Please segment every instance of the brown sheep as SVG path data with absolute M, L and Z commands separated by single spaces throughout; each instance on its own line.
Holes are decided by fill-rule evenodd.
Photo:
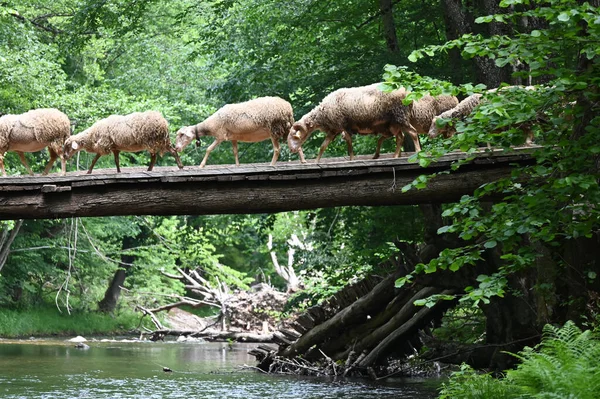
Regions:
M 7 176 L 4 166 L 4 156 L 7 151 L 15 151 L 31 176 L 33 173 L 24 156 L 24 152 L 37 152 L 47 147 L 50 154 L 50 159 L 44 170 L 43 175 L 48 174 L 57 157 L 61 159 L 61 174 L 66 175 L 66 164 L 63 152 L 64 141 L 70 136 L 70 120 L 64 113 L 56 109 L 35 109 L 19 115 L 6 114 L 0 117 L 0 168 L 3 176 Z
M 195 139 L 199 141 L 201 136 L 211 136 L 215 138 L 214 142 L 208 147 L 199 168 L 205 166 L 210 153 L 223 141 L 231 141 L 232 143 L 236 166 L 239 166 L 237 141 L 246 142 L 259 142 L 270 138 L 273 146 L 273 156 L 270 163 L 272 167 L 277 162 L 280 152 L 280 139 L 285 139 L 293 122 L 293 111 L 290 103 L 278 97 L 262 97 L 241 103 L 229 104 L 224 106 L 202 122 L 195 125 L 181 128 L 177 133 L 175 150 L 180 152 L 191 142 Z M 303 152 L 300 151 L 301 162 L 305 162 Z
M 409 136 L 413 140 L 415 151 L 421 151 L 419 139 L 417 134 L 427 134 L 430 128 L 433 119 L 439 114 L 458 105 L 458 99 L 453 96 L 444 95 L 434 96 L 426 95 L 412 102 L 409 106 L 409 112 L 408 116 L 410 125 L 415 129 L 412 132 L 408 131 Z M 363 134 L 367 132 L 382 134 L 378 141 L 374 159 L 378 158 L 380 154 L 380 149 L 384 140 L 392 136 L 390 129 L 387 125 L 381 125 L 368 128 L 356 126 L 359 132 Z M 403 143 L 404 137 L 401 138 Z
M 335 137 L 345 132 L 342 136 L 347 143 L 350 160 L 354 157 L 351 135 L 353 133 L 366 134 L 381 133 L 385 130 L 389 132 L 388 137 L 395 136 L 397 145 L 394 157 L 399 157 L 402 143 L 402 130 L 411 133 L 415 131 L 408 121 L 409 107 L 402 105 L 402 101 L 406 96 L 407 92 L 403 88 L 389 92 L 380 91 L 378 83 L 367 86 L 338 89 L 328 95 L 312 110 L 293 125 L 288 138 L 288 145 L 292 152 L 297 152 L 313 131 L 318 130 L 325 132 L 326 136 L 315 162 L 319 162 L 326 148 Z
M 113 153 L 117 170 L 120 174 L 119 155 L 120 151 L 137 152 L 147 149 L 151 155 L 151 160 L 148 171 L 153 170 L 158 154 L 162 155 L 166 152 L 170 152 L 175 158 L 179 169 L 184 168 L 177 153 L 172 147 L 169 136 L 168 123 L 158 111 L 148 111 L 144 112 L 136 112 L 125 116 L 113 115 L 94 123 L 91 127 L 69 138 L 65 143 L 65 157 L 69 158 L 82 149 L 90 153 L 96 153 L 87 173 L 91 174 L 96 162 L 101 156 Z

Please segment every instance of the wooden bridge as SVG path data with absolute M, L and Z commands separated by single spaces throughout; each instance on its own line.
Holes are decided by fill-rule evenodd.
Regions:
M 407 157 L 395 159 L 387 157 L 376 160 L 359 157 L 353 161 L 342 158 L 328 158 L 319 163 L 280 162 L 273 166 L 266 164 L 244 164 L 238 167 L 228 165 L 212 166 L 201 169 L 197 166 L 186 166 L 182 171 L 172 167 L 158 167 L 150 173 L 140 168 L 123 168 L 119 175 L 115 169 L 94 170 L 93 174 L 87 175 L 82 172 L 71 172 L 66 175 L 0 177 L 0 219 L 59 218 L 79 216 L 216 214 L 223 213 L 262 213 L 352 205 L 366 205 L 370 206 L 449 202 L 457 201 L 462 195 L 471 193 L 480 185 L 509 175 L 515 164 L 524 164 L 533 162 L 530 147 L 507 152 L 480 152 L 473 161 L 454 172 L 436 177 L 425 189 L 402 192 L 402 187 L 412 182 L 418 175 L 450 170 L 451 163 L 467 156 L 463 153 L 450 153 L 425 169 L 408 161 Z

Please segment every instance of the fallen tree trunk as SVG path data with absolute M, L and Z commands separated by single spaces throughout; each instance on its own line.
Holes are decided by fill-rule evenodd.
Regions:
M 356 337 L 363 337 L 380 327 L 386 323 L 399 312 L 406 303 L 408 299 L 418 291 L 415 287 L 408 290 L 401 290 L 399 294 L 390 301 L 384 310 L 377 314 L 372 315 L 372 317 L 364 322 L 345 329 L 343 333 L 333 340 L 330 340 L 322 346 L 322 350 L 326 353 L 332 354 L 332 358 L 339 359 L 345 357 L 337 354 L 342 351 L 348 352 L 348 346 L 351 342 L 353 347 L 357 339 Z
M 304 353 L 313 346 L 322 343 L 326 340 L 337 335 L 341 331 L 349 325 L 366 319 L 370 312 L 382 308 L 394 298 L 394 284 L 397 278 L 406 273 L 403 271 L 396 271 L 378 284 L 373 290 L 350 306 L 346 307 L 330 319 L 308 331 L 295 342 L 283 350 L 281 355 L 285 357 L 290 357 Z
M 414 304 L 415 301 L 428 297 L 439 292 L 436 288 L 426 287 L 418 291 L 416 294 L 405 301 L 403 307 L 392 317 L 383 325 L 372 332 L 364 336 L 363 338 L 341 353 L 333 356 L 334 359 L 347 359 L 351 350 L 361 354 L 365 350 L 369 350 L 388 337 L 393 331 L 402 326 L 415 314 L 415 309 L 417 308 Z
M 400 338 L 417 328 L 419 324 L 425 322 L 430 314 L 437 310 L 435 306 L 430 307 L 423 307 L 409 320 L 394 331 L 389 334 L 372 350 L 358 363 L 357 367 L 369 367 L 382 356 L 383 353 L 387 352 L 392 344 Z M 446 290 L 441 294 L 446 295 L 452 294 L 452 290 Z

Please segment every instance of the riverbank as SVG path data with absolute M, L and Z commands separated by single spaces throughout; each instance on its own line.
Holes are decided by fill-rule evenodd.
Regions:
M 72 312 L 70 315 L 64 312 L 60 312 L 55 308 L 48 307 L 24 310 L 0 309 L 0 338 L 18 338 L 39 337 L 87 335 L 104 335 L 108 336 L 125 334 L 137 328 L 140 322 L 140 315 L 133 312 L 124 312 L 114 315 L 94 312 L 84 313 Z

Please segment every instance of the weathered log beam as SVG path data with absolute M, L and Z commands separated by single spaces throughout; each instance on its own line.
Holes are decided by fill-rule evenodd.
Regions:
M 75 171 L 64 176 L 24 176 L 0 178 L 0 219 L 18 219 L 129 215 L 166 215 L 189 214 L 259 213 L 353 205 L 374 206 L 450 202 L 458 200 L 462 195 L 471 193 L 482 184 L 509 176 L 515 164 L 532 163 L 530 148 L 509 152 L 481 153 L 469 164 L 462 167 L 457 171 L 442 175 L 431 181 L 425 189 L 402 192 L 402 187 L 420 175 L 450 170 L 453 162 L 466 156 L 462 153 L 451 153 L 424 169 L 406 158 L 346 161 L 340 158 L 317 164 L 280 163 L 273 167 L 265 164 L 247 164 L 239 167 L 217 166 L 203 169 L 188 167 L 180 171 L 168 167 L 156 168 L 151 172 L 142 172 L 138 169 L 124 168 L 124 173 L 117 174 L 112 170 L 98 170 L 88 176 Z

